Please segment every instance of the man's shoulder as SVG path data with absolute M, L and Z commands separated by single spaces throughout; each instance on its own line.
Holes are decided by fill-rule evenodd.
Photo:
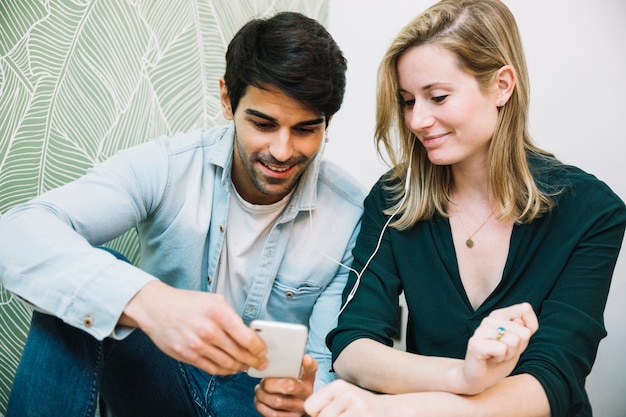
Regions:
M 156 137 L 153 141 L 159 142 L 169 150 L 169 153 L 173 153 L 184 152 L 194 148 L 217 146 L 225 136 L 228 131 L 229 127 L 225 125 L 226 126 L 218 126 L 210 128 L 200 128 L 183 132 L 178 132 L 172 135 L 167 135 Z
M 318 179 L 319 187 L 322 187 L 338 197 L 356 206 L 361 207 L 367 191 L 364 185 L 347 171 L 332 161 L 323 160 L 321 164 Z
M 220 166 L 226 166 L 232 154 L 233 142 L 233 134 L 232 129 L 227 125 L 210 128 L 203 128 L 156 137 L 144 145 L 150 147 L 157 152 L 167 157 L 171 163 L 187 164 L 196 161 L 200 163 L 208 162 Z

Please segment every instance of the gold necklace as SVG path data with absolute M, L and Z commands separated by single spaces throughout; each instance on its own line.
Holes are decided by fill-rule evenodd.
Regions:
M 467 240 L 465 242 L 466 246 L 471 249 L 474 245 L 473 236 L 476 235 L 489 220 L 493 215 L 495 211 L 495 207 L 489 215 L 474 232 L 470 234 L 467 229 L 462 219 L 460 212 L 458 212 L 458 215 L 464 230 L 468 236 Z

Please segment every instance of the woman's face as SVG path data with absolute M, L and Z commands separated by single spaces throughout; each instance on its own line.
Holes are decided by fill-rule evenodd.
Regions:
M 444 48 L 428 44 L 411 48 L 398 58 L 397 69 L 400 92 L 404 107 L 405 123 L 427 150 L 429 160 L 436 165 L 473 164 L 478 163 L 484 166 L 488 151 L 490 141 L 494 133 L 498 115 L 497 101 L 498 97 L 495 86 L 488 91 L 482 91 L 474 77 L 461 70 L 455 54 Z

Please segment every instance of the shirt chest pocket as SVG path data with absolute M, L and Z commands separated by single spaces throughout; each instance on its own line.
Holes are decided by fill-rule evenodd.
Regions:
M 269 317 L 274 320 L 293 322 L 301 323 L 307 325 L 314 305 L 323 288 L 319 284 L 312 282 L 296 282 L 277 276 L 273 285 L 271 294 L 268 302 L 267 311 Z

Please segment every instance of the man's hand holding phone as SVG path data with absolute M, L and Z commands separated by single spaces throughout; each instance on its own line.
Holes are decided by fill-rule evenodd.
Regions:
M 314 358 L 310 354 L 305 354 L 301 363 L 301 373 L 299 379 L 287 378 L 264 378 L 255 389 L 255 405 L 258 412 L 265 416 L 271 416 L 280 415 L 284 417 L 302 417 L 305 413 L 304 406 L 304 402 L 313 394 L 315 378 L 318 365 Z
M 308 354 L 304 354 L 307 336 L 307 330 L 305 326 L 286 323 L 255 321 L 250 325 L 266 344 L 268 365 L 264 371 L 260 371 L 250 368 L 248 372 L 251 376 L 260 375 L 263 379 L 256 388 L 255 405 L 260 414 L 267 416 L 274 415 L 279 411 L 281 416 L 301 417 L 304 413 L 304 401 L 312 394 L 318 365 L 314 358 Z
M 266 363 L 266 347 L 263 342 L 253 330 L 249 328 L 221 295 L 175 288 L 155 279 L 145 285 L 128 303 L 118 324 L 142 329 L 163 352 L 180 361 L 193 365 L 213 375 L 227 375 L 242 371 L 255 366 L 262 369 Z

